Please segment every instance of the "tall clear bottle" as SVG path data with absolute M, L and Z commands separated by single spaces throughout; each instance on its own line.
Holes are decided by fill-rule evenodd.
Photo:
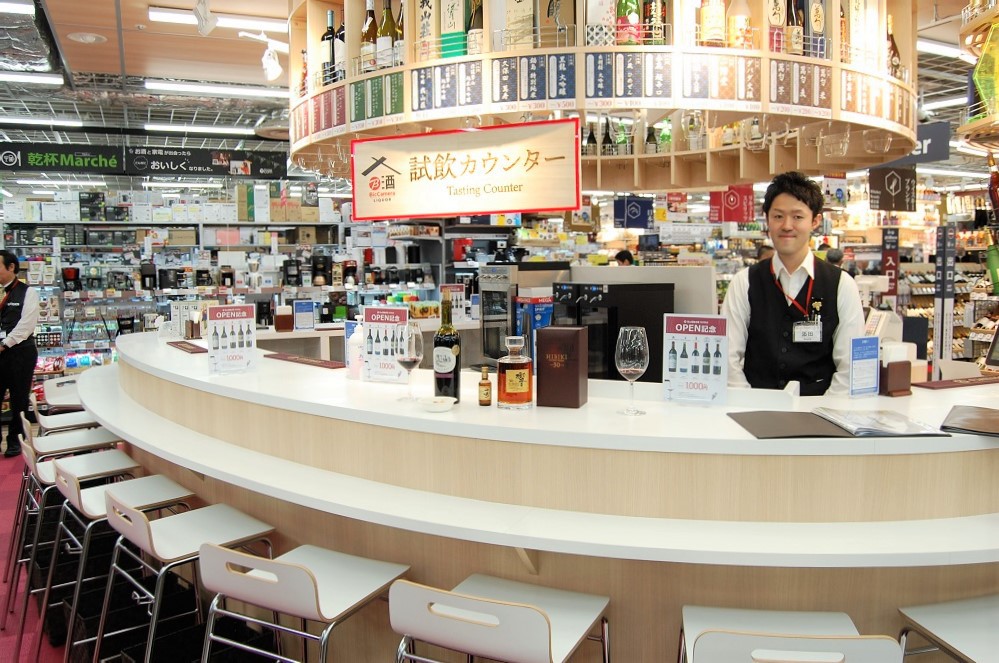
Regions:
M 406 60 L 405 45 L 404 10 L 405 0 L 401 0 L 400 3 L 398 16 L 396 20 L 396 38 L 393 46 L 394 56 L 394 65 L 399 66 L 404 65 Z
M 467 25 L 467 53 L 470 55 L 477 54 L 481 54 L 483 50 L 483 0 L 472 0 L 471 7 L 471 11 Z
M 449 298 L 443 298 L 441 305 L 441 325 L 433 338 L 433 361 L 435 396 L 449 396 L 455 398 L 455 403 L 460 402 L 461 348 L 460 337 L 452 322 L 452 305 Z
M 379 69 L 393 66 L 394 54 L 393 46 L 397 33 L 396 25 L 391 6 L 391 0 L 383 0 L 383 6 L 382 19 L 377 31 L 376 42 L 376 65 Z
M 362 73 L 370 72 L 375 70 L 377 66 L 376 52 L 377 50 L 377 38 L 378 26 L 374 10 L 374 0 L 366 0 L 366 13 L 362 27 L 360 43 L 360 69 Z
M 533 362 L 531 358 L 522 354 L 525 342 L 524 336 L 509 336 L 505 338 L 507 350 L 509 354 L 497 360 L 497 407 L 503 409 L 527 409 L 533 405 Z

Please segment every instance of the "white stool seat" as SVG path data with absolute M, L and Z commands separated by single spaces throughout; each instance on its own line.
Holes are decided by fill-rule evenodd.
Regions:
M 128 540 L 164 564 L 195 557 L 203 543 L 213 543 L 224 546 L 234 546 L 246 541 L 263 537 L 274 530 L 271 526 L 224 504 L 216 504 L 149 522 L 145 515 L 130 508 L 117 495 L 115 486 L 109 486 L 106 494 L 108 519 L 111 525 Z
M 602 619 L 609 603 L 608 597 L 548 588 L 474 573 L 449 592 L 401 580 L 393 583 L 390 593 L 390 613 L 393 630 L 406 636 L 473 655 L 512 661 L 565 661 Z
M 36 413 L 36 417 L 39 425 L 44 430 L 52 432 L 75 428 L 81 428 L 89 426 L 97 426 L 98 422 L 94 418 L 89 412 L 82 411 L 56 415 L 43 415 Z
M 116 495 L 127 504 L 137 509 L 150 510 L 184 501 L 192 497 L 194 493 L 162 475 L 152 475 L 114 483 L 81 489 L 77 478 L 64 470 L 63 460 L 54 460 L 56 483 L 59 490 L 76 509 L 89 520 L 99 520 L 107 517 L 106 498 L 105 494 L 108 488 L 113 487 Z
M 81 405 L 77 383 L 77 376 L 69 376 L 65 377 L 50 379 L 43 382 L 43 390 L 46 402 L 51 406 L 61 407 Z
M 31 442 L 38 456 L 60 455 L 82 451 L 89 449 L 107 447 L 121 440 L 120 436 L 102 427 L 84 429 L 70 430 L 39 437 L 32 437 Z
M 977 663 L 999 663 L 999 594 L 956 601 L 900 608 L 900 612 L 913 629 L 953 654 Z
M 69 457 L 60 459 L 65 469 L 82 481 L 109 475 L 127 473 L 141 466 L 124 452 L 118 449 L 109 450 Z M 22 455 L 38 482 L 44 486 L 50 486 L 56 483 L 54 460 L 35 462 L 31 448 L 25 445 L 22 449 Z

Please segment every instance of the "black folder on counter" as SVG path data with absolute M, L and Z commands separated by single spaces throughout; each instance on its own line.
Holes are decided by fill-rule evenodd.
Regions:
M 764 411 L 751 411 L 749 412 L 731 412 L 727 414 L 749 432 L 759 439 L 835 437 L 854 437 L 851 433 L 831 422 L 810 412 Z
M 817 408 L 812 412 L 761 411 L 729 413 L 730 417 L 759 439 L 845 437 L 945 436 L 949 434 L 926 424 L 911 420 L 903 414 L 888 410 L 857 411 L 826 408 Z
M 999 409 L 974 406 L 954 405 L 941 426 L 941 430 L 950 432 L 972 434 L 999 437 Z

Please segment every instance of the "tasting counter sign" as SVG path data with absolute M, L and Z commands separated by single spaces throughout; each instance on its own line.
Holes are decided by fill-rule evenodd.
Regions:
M 416 218 L 500 213 L 511 209 L 545 212 L 575 210 L 580 208 L 579 122 L 574 118 L 570 119 L 402 136 L 354 140 L 351 145 L 354 188 L 353 219 L 362 221 L 390 218 Z

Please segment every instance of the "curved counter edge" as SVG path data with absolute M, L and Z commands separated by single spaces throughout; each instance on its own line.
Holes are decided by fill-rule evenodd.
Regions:
M 999 561 L 999 513 L 940 519 L 858 523 L 778 523 L 687 520 L 606 515 L 494 503 L 404 488 L 317 469 L 245 449 L 196 432 L 146 410 L 129 397 L 119 386 L 117 366 L 88 370 L 78 379 L 82 403 L 100 423 L 132 444 L 171 463 L 266 496 L 337 515 L 404 530 L 507 547 L 621 559 L 724 565 L 799 568 L 907 567 L 989 563 Z M 202 380 L 192 387 L 204 389 Z

